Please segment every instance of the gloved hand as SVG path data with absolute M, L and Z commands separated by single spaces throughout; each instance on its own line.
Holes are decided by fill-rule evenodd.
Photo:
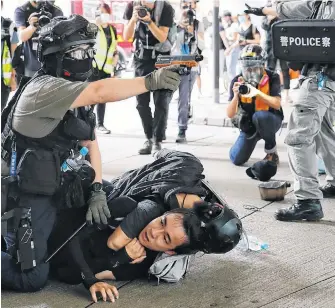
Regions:
M 165 89 L 173 91 L 173 92 L 177 90 L 179 86 L 181 78 L 179 74 L 177 72 L 179 66 L 171 66 L 169 67 L 165 67 L 154 71 L 146 76 L 145 77 L 145 87 L 146 87 L 148 91 L 153 91 L 163 89 Z
M 252 8 L 247 4 L 245 4 L 247 8 L 248 9 L 243 11 L 247 14 L 252 14 L 258 16 L 266 16 L 263 12 L 263 8 L 265 7 L 257 8 Z
M 88 224 L 92 224 L 92 218 L 94 218 L 94 222 L 98 224 L 102 224 L 107 225 L 108 221 L 106 220 L 111 217 L 111 216 L 107 203 L 106 195 L 104 191 L 97 191 L 99 192 L 92 191 L 90 195 L 90 197 L 88 201 L 88 208 L 89 206 L 86 216 L 86 220 Z

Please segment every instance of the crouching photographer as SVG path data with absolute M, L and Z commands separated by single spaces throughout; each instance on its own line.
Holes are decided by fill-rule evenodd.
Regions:
M 294 191 L 297 201 L 291 207 L 278 210 L 275 215 L 276 219 L 288 221 L 301 220 L 320 220 L 324 216 L 321 204 L 322 197 L 335 198 L 335 132 L 333 128 L 335 116 L 335 62 L 334 51 L 335 7 L 335 1 L 309 1 L 278 2 L 274 7 L 253 8 L 249 7 L 246 12 L 260 16 L 269 15 L 278 17 L 280 21 L 272 27 L 274 50 L 277 58 L 289 61 L 292 68 L 301 70 L 302 77 L 300 83 L 299 95 L 295 101 L 288 126 L 289 131 L 284 142 L 288 145 L 288 150 L 290 167 L 294 177 Z M 329 177 L 328 183 L 324 187 L 319 187 L 316 153 L 324 160 L 326 172 Z
M 279 75 L 266 69 L 265 70 L 266 54 L 260 46 L 251 44 L 245 47 L 242 51 L 239 59 L 242 69 L 242 74 L 235 77 L 232 81 L 230 88 L 230 103 L 227 109 L 227 114 L 229 118 L 233 118 L 233 124 L 241 130 L 240 135 L 230 151 L 230 159 L 236 165 L 241 165 L 248 161 L 258 141 L 262 139 L 265 141 L 265 149 L 266 157 L 263 159 L 279 164 L 279 159 L 276 148 L 276 132 L 280 129 L 283 118 L 283 112 L 281 106 L 281 99 L 280 94 L 281 88 Z

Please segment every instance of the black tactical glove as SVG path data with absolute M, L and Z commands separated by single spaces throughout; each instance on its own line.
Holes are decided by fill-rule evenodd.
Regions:
M 247 8 L 248 9 L 243 11 L 247 14 L 252 14 L 258 16 L 266 16 L 263 12 L 263 8 L 265 7 L 257 8 L 252 8 L 247 4 L 245 4 Z
M 107 225 L 108 221 L 108 220 L 111 216 L 107 203 L 106 195 L 104 191 L 92 191 L 90 195 L 90 197 L 88 201 L 88 208 L 89 206 L 86 216 L 86 220 L 88 224 L 92 224 L 92 219 L 93 217 L 95 223 Z
M 174 92 L 175 91 L 179 88 L 179 86 L 181 78 L 177 71 L 179 67 L 180 66 L 171 66 L 169 67 L 165 67 L 154 71 L 146 76 L 145 77 L 145 87 L 146 87 L 148 91 L 153 91 L 163 89 L 170 90 Z

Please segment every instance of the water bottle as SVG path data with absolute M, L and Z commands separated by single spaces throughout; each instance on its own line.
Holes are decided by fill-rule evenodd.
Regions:
M 72 157 L 68 159 L 63 163 L 61 168 L 63 172 L 70 171 L 74 170 L 73 169 L 73 166 L 78 165 L 79 162 L 85 159 L 85 157 L 88 153 L 89 152 L 88 148 L 84 147 L 79 151 L 79 152 Z
M 269 247 L 270 246 L 266 243 L 262 241 L 251 235 L 247 235 L 245 231 L 243 231 L 242 236 L 242 237 L 239 244 L 238 243 L 238 247 L 244 251 L 258 251 L 267 250 Z
M 260 240 L 253 236 L 249 236 L 247 237 L 248 241 L 248 249 L 252 251 L 256 251 L 267 250 L 269 247 L 270 246 L 266 243 Z

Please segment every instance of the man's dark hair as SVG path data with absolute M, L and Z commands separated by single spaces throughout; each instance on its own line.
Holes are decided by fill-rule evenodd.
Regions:
M 176 248 L 173 250 L 178 254 L 191 254 L 201 250 L 201 239 L 203 235 L 203 231 L 201 227 L 201 222 L 193 209 L 179 208 L 168 212 L 167 215 L 172 214 L 179 214 L 183 215 L 182 221 L 183 225 L 187 238 L 187 242 Z

